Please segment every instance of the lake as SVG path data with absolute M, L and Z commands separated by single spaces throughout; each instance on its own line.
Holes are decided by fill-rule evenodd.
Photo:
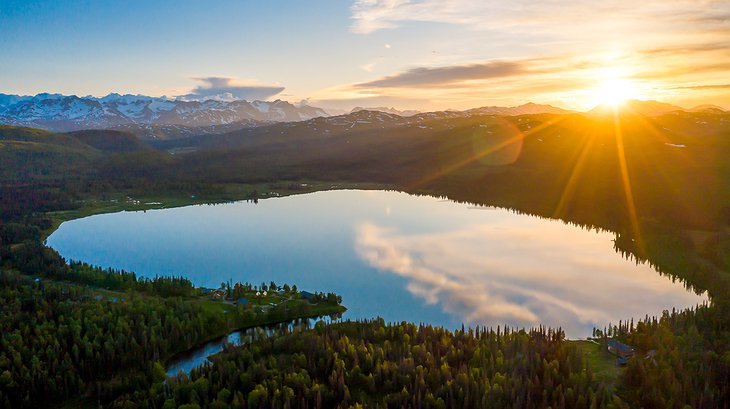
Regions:
M 614 250 L 612 232 L 588 230 L 558 221 L 529 216 L 498 208 L 473 206 L 426 196 L 412 196 L 401 192 L 345 190 L 320 192 L 245 202 L 97 215 L 63 223 L 48 239 L 48 244 L 68 259 L 80 260 L 96 265 L 134 271 L 143 276 L 183 275 L 199 286 L 216 287 L 228 280 L 254 283 L 296 284 L 300 290 L 337 292 L 348 309 L 344 319 L 383 317 L 387 321 L 425 323 L 456 329 L 464 325 L 561 326 L 571 338 L 590 336 L 593 326 L 602 328 L 611 322 L 660 314 L 663 310 L 682 309 L 707 301 L 707 296 L 687 290 L 682 283 L 660 275 L 648 265 L 625 259 Z

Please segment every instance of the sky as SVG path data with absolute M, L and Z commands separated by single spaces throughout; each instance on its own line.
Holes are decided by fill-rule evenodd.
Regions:
M 0 0 L 0 93 L 30 95 L 42 92 L 102 96 L 113 92 L 186 98 L 280 99 L 334 109 L 383 106 L 417 110 L 462 109 L 489 105 L 512 106 L 534 101 L 582 111 L 612 99 L 654 99 L 688 107 L 710 103 L 730 109 L 730 0 L 572 0 L 511 0 L 410 0 L 206 1 Z

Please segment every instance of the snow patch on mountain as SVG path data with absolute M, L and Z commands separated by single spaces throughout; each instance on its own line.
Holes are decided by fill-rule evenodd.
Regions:
M 124 125 L 173 125 L 194 128 L 238 123 L 243 121 L 249 124 L 259 121 L 264 122 L 291 122 L 329 116 L 324 110 L 306 105 L 296 106 L 283 100 L 269 101 L 219 100 L 194 101 L 137 95 L 112 93 L 100 98 L 90 96 L 82 97 L 57 94 L 42 93 L 34 96 L 24 96 L 0 94 L 0 123 L 41 128 L 56 131 L 70 131 L 82 129 L 115 128 Z

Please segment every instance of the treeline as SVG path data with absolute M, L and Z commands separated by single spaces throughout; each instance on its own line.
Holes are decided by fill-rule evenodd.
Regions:
M 241 297 L 246 297 L 253 293 L 258 293 L 261 295 L 281 293 L 285 295 L 296 296 L 302 296 L 296 285 L 290 286 L 288 284 L 278 285 L 273 281 L 269 283 L 262 282 L 258 287 L 249 283 L 233 283 L 230 281 L 221 283 L 220 289 L 224 291 L 227 299 L 236 300 Z M 310 294 L 306 298 L 312 303 L 327 303 L 333 305 L 338 305 L 342 303 L 342 297 L 332 292 L 325 293 L 323 292 L 308 293 Z
M 11 230 L 9 234 L 0 233 L 1 236 L 18 235 L 18 231 L 22 232 L 21 236 L 26 234 L 32 237 L 27 238 L 19 243 L 9 242 L 0 249 L 0 257 L 9 261 L 13 267 L 26 274 L 83 284 L 118 291 L 134 290 L 164 297 L 192 295 L 196 290 L 191 281 L 183 277 L 157 277 L 151 278 L 139 277 L 133 272 L 129 272 L 109 268 L 105 269 L 82 262 L 72 261 L 68 263 L 54 250 L 40 243 L 37 237 L 37 229 L 20 229 L 16 223 L 9 225 L 0 225 L 0 232 Z
M 0 185 L 0 221 L 6 221 L 27 220 L 28 218 L 43 212 L 74 209 L 79 207 L 80 203 L 75 200 L 74 196 L 65 190 L 65 184 L 61 183 L 55 184 L 44 184 L 20 186 L 7 186 Z M 50 222 L 49 218 L 39 218 L 39 220 Z M 47 229 L 50 225 L 42 227 Z
M 0 224 L 4 237 L 25 237 L 21 243 L 3 242 L 0 248 L 1 259 L 0 268 L 0 409 L 50 407 L 69 399 L 76 398 L 105 405 L 118 396 L 146 390 L 155 379 L 160 380 L 161 364 L 173 355 L 237 328 L 285 321 L 319 314 L 310 303 L 298 299 L 277 305 L 260 312 L 240 306 L 224 315 L 219 309 L 206 310 L 196 299 L 184 296 L 197 294 L 190 281 L 179 277 L 140 278 L 133 273 L 95 267 L 79 262 L 68 264 L 53 250 L 29 238 L 37 234 L 36 229 Z M 341 307 L 335 302 L 325 308 L 330 313 L 337 313 Z M 112 290 L 99 292 L 96 288 Z
M 388 143 L 373 143 L 369 133 L 363 149 L 350 149 L 348 155 L 319 155 L 332 150 L 313 149 L 307 159 L 300 148 L 281 150 L 274 159 L 255 151 L 204 151 L 165 163 L 154 155 L 126 155 L 71 173 L 48 173 L 45 167 L 15 174 L 13 166 L 29 166 L 24 155 L 9 165 L 8 183 L 0 188 L 0 258 L 4 264 L 0 302 L 0 406 L 17 408 L 45 407 L 82 394 L 97 397 L 102 404 L 120 394 L 125 396 L 110 405 L 121 407 L 294 407 L 372 406 L 389 407 L 570 407 L 719 408 L 730 408 L 730 309 L 728 304 L 730 253 L 727 182 L 727 124 L 697 138 L 693 118 L 687 132 L 688 150 L 670 149 L 639 121 L 623 130 L 626 162 L 637 214 L 631 215 L 611 124 L 594 124 L 578 116 L 568 116 L 553 125 L 530 121 L 532 129 L 543 129 L 526 137 L 518 161 L 506 166 L 486 166 L 477 161 L 461 161 L 475 156 L 471 127 L 434 132 L 432 145 L 391 145 L 404 138 L 388 138 Z M 173 383 L 161 384 L 160 367 L 142 360 L 175 347 L 156 347 L 149 336 L 193 329 L 193 333 L 171 337 L 186 346 L 206 317 L 191 304 L 177 309 L 178 298 L 133 297 L 119 303 L 95 300 L 79 286 L 49 282 L 33 283 L 7 270 L 20 268 L 34 276 L 98 280 L 102 271 L 65 267 L 57 254 L 39 243 L 41 231 L 51 226 L 44 212 L 77 208 L 82 198 L 130 188 L 142 193 L 166 191 L 186 195 L 217 191 L 217 183 L 292 180 L 303 177 L 321 180 L 363 180 L 389 183 L 411 192 L 430 193 L 468 202 L 501 206 L 618 232 L 615 248 L 649 260 L 673 276 L 711 294 L 711 305 L 692 311 L 668 314 L 613 331 L 636 350 L 612 396 L 593 381 L 590 370 L 568 344 L 542 331 L 528 333 L 456 332 L 410 325 L 343 324 L 279 338 L 228 351 L 209 366 Z M 313 306 L 305 304 L 276 306 L 265 319 L 274 320 Z M 100 276 L 121 288 L 132 282 L 129 275 Z M 82 364 L 74 362 L 73 344 L 89 345 Z M 237 318 L 248 323 L 263 319 L 248 309 Z M 712 232 L 705 241 L 689 236 L 688 230 Z M 178 313 L 193 323 L 174 321 Z M 44 167 L 49 158 L 36 157 Z
M 57 252 L 41 243 L 41 230 L 50 225 L 44 214 L 28 210 L 28 214 L 0 221 L 0 409 L 55 407 L 69 400 L 105 406 L 119 396 L 146 390 L 156 380 L 164 379 L 163 363 L 173 355 L 238 328 L 312 316 L 318 313 L 307 301 L 282 303 L 260 312 L 240 307 L 223 314 L 220 309 L 205 309 L 195 296 L 197 292 L 190 281 L 182 277 L 139 278 L 135 273 L 96 267 L 80 262 L 67 263 Z M 51 203 L 30 200 L 28 206 L 56 206 Z M 340 311 L 341 306 L 334 304 L 322 310 Z
M 119 291 L 134 290 L 164 297 L 189 296 L 196 294 L 196 289 L 190 280 L 181 276 L 156 276 L 152 278 L 140 277 L 135 273 L 111 268 L 104 269 L 100 267 L 77 261 L 70 261 L 68 270 L 65 275 L 56 278 L 65 278 L 77 283 L 85 284 Z
M 225 327 L 227 322 L 222 315 L 205 313 L 198 305 L 175 298 L 166 299 L 126 293 L 124 302 L 113 302 L 106 299 L 96 300 L 90 291 L 81 287 L 45 281 L 35 282 L 20 274 L 2 270 L 0 274 L 0 389 L 0 407 L 5 409 L 49 407 L 74 397 L 83 397 L 102 403 L 124 393 L 146 387 L 151 381 L 155 362 L 164 360 L 172 354 L 189 348 L 209 338 L 210 334 Z
M 143 392 L 115 402 L 120 407 L 133 402 L 141 407 L 170 408 L 344 408 L 353 407 L 410 408 L 619 408 L 628 406 L 596 382 L 582 355 L 566 341 L 561 330 L 536 329 L 528 332 L 506 328 L 494 330 L 481 328 L 451 332 L 441 328 L 403 323 L 386 325 L 381 319 L 367 322 L 350 322 L 327 325 L 318 322 L 314 330 L 261 340 L 254 344 L 229 349 L 212 359 L 213 363 L 192 371 L 189 377 L 183 376 L 152 389 L 152 396 L 142 398 Z
M 633 331 L 624 331 L 623 337 L 640 352 L 636 358 L 629 361 L 622 380 L 622 394 L 635 407 L 676 409 L 691 408 L 730 408 L 730 322 L 730 309 L 725 301 L 713 306 L 703 306 L 694 310 L 666 312 L 660 317 L 649 317 L 638 323 Z
M 386 325 L 382 320 L 324 325 L 319 322 L 313 331 L 260 340 L 252 345 L 230 348 L 206 365 L 161 387 L 153 388 L 150 396 L 140 393 L 124 396 L 115 405 L 134 405 L 138 407 L 239 408 L 295 407 L 306 408 L 352 407 L 427 408 L 518 407 L 586 408 L 615 407 L 684 409 L 689 408 L 730 408 L 730 331 L 727 306 L 705 306 L 691 310 L 666 312 L 660 317 L 646 317 L 643 321 L 620 323 L 603 331 L 632 346 L 636 351 L 612 391 L 593 378 L 592 369 L 559 330 L 488 330 L 480 328 L 450 332 L 444 329 L 406 323 Z

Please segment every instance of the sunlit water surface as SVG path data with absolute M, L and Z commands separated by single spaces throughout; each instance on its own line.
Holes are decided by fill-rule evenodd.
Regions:
M 706 294 L 697 295 L 644 264 L 637 265 L 614 251 L 612 233 L 586 230 L 558 221 L 522 215 L 504 209 L 477 207 L 439 199 L 382 191 L 327 191 L 288 197 L 246 202 L 98 215 L 63 223 L 47 242 L 67 258 L 135 272 L 142 275 L 184 275 L 200 286 L 216 287 L 228 279 L 256 284 L 267 282 L 296 284 L 300 290 L 335 292 L 341 295 L 348 310 L 343 318 L 356 319 L 381 316 L 387 321 L 408 321 L 456 328 L 465 325 L 561 326 L 569 337 L 583 337 L 611 322 L 659 314 L 666 309 L 691 307 L 706 300 Z

